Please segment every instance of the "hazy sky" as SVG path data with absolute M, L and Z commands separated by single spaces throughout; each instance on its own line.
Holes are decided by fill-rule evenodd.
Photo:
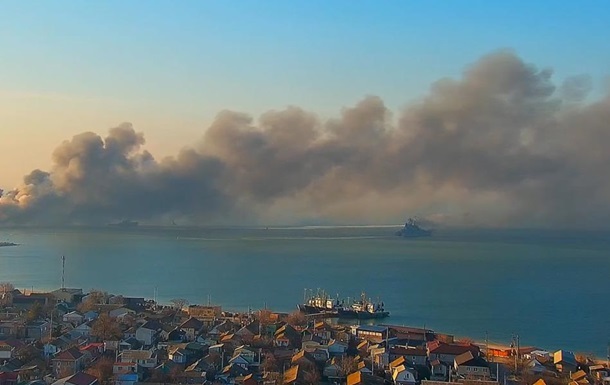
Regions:
M 559 85 L 569 76 L 587 74 L 593 87 L 586 100 L 593 101 L 605 97 L 610 71 L 610 14 L 604 1 L 305 1 L 4 1 L 0 3 L 0 187 L 9 190 L 20 185 L 24 175 L 37 168 L 48 171 L 52 166 L 52 152 L 65 140 L 88 130 L 105 136 L 108 129 L 127 121 L 147 138 L 144 147 L 158 160 L 177 154 L 182 147 L 196 145 L 221 110 L 241 111 L 256 118 L 266 111 L 297 105 L 322 120 L 341 116 L 343 108 L 354 106 L 370 94 L 381 98 L 394 124 L 404 108 L 424 99 L 434 83 L 443 78 L 457 79 L 483 56 L 507 47 L 525 62 L 553 70 L 553 83 Z

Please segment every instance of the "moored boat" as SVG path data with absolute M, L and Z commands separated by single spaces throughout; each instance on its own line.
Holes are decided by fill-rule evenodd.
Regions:
M 350 307 L 342 307 L 337 310 L 338 318 L 375 319 L 388 317 L 391 314 L 385 310 L 383 301 L 375 303 L 366 298 L 366 293 L 361 293 L 361 299 L 352 303 Z
M 305 289 L 304 299 L 304 303 L 297 305 L 298 309 L 306 314 L 327 313 L 335 313 L 343 304 L 337 299 L 332 298 L 329 294 L 322 290 L 318 289 L 315 295 L 313 294 L 313 290 Z

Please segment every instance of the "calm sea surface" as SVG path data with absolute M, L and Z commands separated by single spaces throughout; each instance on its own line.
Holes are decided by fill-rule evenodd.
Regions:
M 429 239 L 404 240 L 393 236 L 394 228 L 365 227 L 358 228 L 185 229 L 181 228 L 87 229 L 0 229 L 0 240 L 21 243 L 18 247 L 0 247 L 0 281 L 12 281 L 18 288 L 55 289 L 61 285 L 61 255 L 66 255 L 66 285 L 70 287 L 95 288 L 119 294 L 152 298 L 156 286 L 159 301 L 166 302 L 173 298 L 186 298 L 192 303 L 206 303 L 209 294 L 213 301 L 230 310 L 258 309 L 266 305 L 275 310 L 292 311 L 303 298 L 304 288 L 322 288 L 331 293 L 352 298 L 365 291 L 372 299 L 381 298 L 391 313 L 388 323 L 427 327 L 440 331 L 482 340 L 487 332 L 491 341 L 508 342 L 513 333 L 519 333 L 522 345 L 536 345 L 548 349 L 565 348 L 605 356 L 610 334 L 610 240 L 609 234 L 526 231 L 438 231 Z

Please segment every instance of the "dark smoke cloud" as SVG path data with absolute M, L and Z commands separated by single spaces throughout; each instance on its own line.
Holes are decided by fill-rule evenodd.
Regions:
M 9 224 L 105 223 L 126 218 L 165 224 L 174 218 L 193 224 L 222 223 L 289 223 L 310 222 L 361 223 L 398 222 L 413 214 L 448 223 L 499 226 L 608 227 L 610 211 L 610 183 L 605 172 L 610 162 L 610 98 L 586 103 L 592 80 L 585 76 L 570 78 L 558 87 L 552 82 L 552 72 L 525 63 L 511 51 L 500 51 L 484 57 L 465 71 L 460 80 L 442 79 L 434 84 L 425 99 L 404 109 L 395 120 L 380 98 L 369 96 L 353 107 L 344 109 L 338 118 L 322 122 L 315 114 L 295 107 L 265 113 L 256 121 L 243 113 L 222 111 L 204 134 L 201 143 L 160 162 L 142 148 L 145 138 L 127 123 L 112 129 L 105 138 L 88 131 L 62 143 L 54 152 L 51 171 L 35 170 L 25 177 L 21 187 L 0 196 L 0 221 Z

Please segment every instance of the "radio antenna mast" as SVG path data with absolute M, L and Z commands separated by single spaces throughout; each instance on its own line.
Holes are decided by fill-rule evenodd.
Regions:
M 65 256 L 62 255 L 62 279 L 61 277 L 62 282 L 61 287 L 62 291 L 65 291 Z

